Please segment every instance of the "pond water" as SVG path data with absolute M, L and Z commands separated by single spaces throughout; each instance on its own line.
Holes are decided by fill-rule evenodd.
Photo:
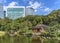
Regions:
M 14 36 L 12 37 L 8 35 L 5 36 L 1 37 L 0 38 L 0 43 L 60 43 L 57 39 L 52 39 L 51 37 L 51 39 L 40 37 L 29 37 L 21 35 L 17 36 Z

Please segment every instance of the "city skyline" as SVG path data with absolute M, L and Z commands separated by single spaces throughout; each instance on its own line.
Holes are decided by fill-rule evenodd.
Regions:
M 28 15 L 33 15 L 34 13 L 34 9 L 30 7 L 18 6 L 10 6 L 6 7 L 5 11 L 3 8 L 3 4 L 1 2 L 0 4 L 0 18 L 2 18 L 7 17 L 11 19 L 16 19 L 20 17 L 24 17 Z
M 6 6 L 30 6 L 35 9 L 35 14 L 47 14 L 51 12 L 53 10 L 55 10 L 60 9 L 60 0 L 1 0 L 0 2 L 3 3 L 4 6 L 4 9 L 6 9 Z M 5 2 L 3 2 L 3 1 L 4 1 Z

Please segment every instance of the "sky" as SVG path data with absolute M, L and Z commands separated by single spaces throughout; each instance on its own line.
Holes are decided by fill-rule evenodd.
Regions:
M 29 6 L 35 9 L 34 13 L 39 15 L 43 14 L 42 15 L 50 14 L 49 13 L 54 10 L 60 9 L 60 0 L 0 0 L 1 4 L 2 2 L 4 6 L 4 10 L 5 10 L 7 5 L 7 7 L 10 6 L 27 6 L 25 7 Z

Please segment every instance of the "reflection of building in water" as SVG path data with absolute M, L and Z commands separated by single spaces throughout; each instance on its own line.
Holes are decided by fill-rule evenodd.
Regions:
M 32 37 L 32 43 L 44 43 L 44 39 L 40 37 L 34 37 L 36 38 Z
M 33 37 L 32 42 L 33 43 L 41 43 L 41 42 L 40 38 L 34 39 Z

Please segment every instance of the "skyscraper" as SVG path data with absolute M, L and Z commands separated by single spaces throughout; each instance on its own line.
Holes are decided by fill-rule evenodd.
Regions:
M 30 15 L 34 15 L 34 9 L 31 7 L 26 7 L 25 13 L 26 11 L 25 16 Z
M 6 17 L 10 18 L 11 19 L 15 19 L 20 17 L 24 17 L 25 15 L 25 7 L 23 6 L 15 6 L 11 7 L 7 7 L 6 13 Z
M 6 11 L 4 11 L 4 18 L 6 15 Z
M 0 4 L 0 18 L 4 18 L 3 8 L 3 4 L 1 2 Z
M 34 9 L 31 7 L 18 6 L 9 6 L 11 7 L 7 7 L 6 11 L 5 14 L 6 12 L 6 17 L 11 18 L 9 19 L 14 19 L 27 16 L 29 15 L 33 15 L 34 13 Z

